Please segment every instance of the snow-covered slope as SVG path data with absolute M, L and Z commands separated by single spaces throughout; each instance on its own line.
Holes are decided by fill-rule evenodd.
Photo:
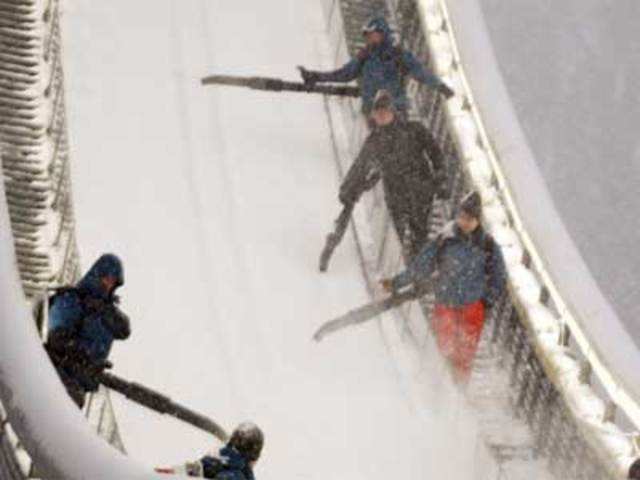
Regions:
M 222 422 L 227 428 L 244 419 L 255 419 L 267 432 L 267 448 L 257 471 L 261 478 L 426 478 L 436 472 L 451 479 L 470 479 L 474 444 L 425 422 L 412 411 L 375 326 L 340 335 L 318 346 L 309 339 L 320 322 L 366 300 L 353 240 L 345 238 L 327 276 L 316 272 L 317 254 L 337 211 L 335 170 L 326 122 L 320 98 L 200 87 L 199 78 L 213 72 L 293 76 L 296 63 L 320 64 L 325 42 L 320 4 L 295 0 L 252 1 L 159 0 L 94 2 L 79 0 L 68 3 L 65 27 L 78 234 L 85 265 L 105 249 L 121 254 L 125 262 L 127 282 L 123 290 L 124 306 L 133 319 L 133 338 L 113 351 L 117 372 L 157 388 Z M 214 446 L 212 439 L 114 398 L 122 434 L 130 454 L 151 464 L 172 464 L 197 455 Z M 457 462 L 451 462 L 450 449 L 457 442 Z

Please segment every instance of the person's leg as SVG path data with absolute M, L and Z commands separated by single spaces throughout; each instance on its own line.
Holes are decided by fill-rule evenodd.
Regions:
M 412 215 L 411 214 L 409 221 L 409 229 L 411 233 L 410 239 L 411 245 L 410 244 L 412 257 L 418 255 L 424 247 L 429 242 L 431 206 L 431 199 L 423 199 L 419 198 L 413 201 L 415 202 Z
M 440 353 L 450 362 L 453 360 L 455 353 L 455 342 L 456 320 L 457 314 L 456 309 L 436 304 L 433 311 L 433 315 L 431 323 Z
M 86 392 L 79 383 L 70 374 L 66 372 L 62 369 L 57 369 L 62 382 L 66 389 L 69 396 L 80 409 L 82 409 L 84 405 Z
M 410 212 L 408 212 L 399 201 L 387 201 L 387 206 L 393 225 L 402 248 L 403 255 L 406 265 L 413 259 L 413 252 L 411 248 Z
M 471 370 L 476 354 L 483 329 L 485 321 L 485 312 L 482 302 L 478 302 L 462 307 L 460 311 L 460 318 L 458 323 L 456 357 L 456 369 L 460 380 L 466 383 L 470 376 Z

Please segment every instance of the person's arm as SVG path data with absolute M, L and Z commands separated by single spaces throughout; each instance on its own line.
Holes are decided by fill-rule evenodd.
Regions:
M 431 133 L 421 122 L 416 121 L 408 123 L 411 127 L 412 141 L 417 143 L 421 152 L 426 154 L 429 158 L 432 167 L 431 172 L 436 195 L 441 199 L 446 199 L 450 196 L 446 174 L 447 173 L 444 153 Z
M 342 182 L 340 187 L 339 198 L 343 205 L 347 205 L 357 202 L 361 195 L 365 192 L 373 188 L 380 178 L 380 174 L 375 168 L 373 157 L 375 153 L 374 138 L 370 135 L 365 141 L 357 157 L 349 169 Z
M 410 76 L 417 81 L 430 87 L 444 95 L 447 98 L 453 97 L 454 93 L 442 80 L 427 69 L 421 64 L 411 52 L 403 50 L 402 55 L 402 61 Z
M 361 61 L 357 59 L 352 59 L 340 68 L 336 70 L 328 72 L 317 72 L 319 82 L 335 82 L 346 83 L 357 79 L 360 73 L 361 67 Z
M 397 291 L 412 283 L 427 279 L 433 273 L 435 265 L 435 260 L 439 249 L 437 240 L 428 243 L 422 251 L 410 264 L 405 271 L 394 277 L 391 281 L 392 290 Z
M 127 339 L 131 333 L 129 317 L 115 305 L 112 304 L 106 307 L 101 318 L 105 325 L 111 332 L 116 339 L 121 340 Z
M 446 166 L 444 153 L 431 133 L 421 122 L 412 122 L 414 135 L 417 137 L 416 141 L 419 142 L 422 151 L 426 153 L 430 159 L 434 175 L 440 175 L 444 173 Z
M 169 474 L 175 475 L 176 474 L 184 474 L 191 477 L 202 477 L 202 464 L 198 460 L 193 462 L 189 462 L 183 465 L 178 466 L 174 467 L 157 467 L 153 470 L 158 473 Z
M 303 67 L 298 67 L 304 82 L 312 85 L 319 82 L 328 82 L 347 83 L 356 79 L 359 77 L 361 68 L 361 61 L 356 58 L 348 62 L 339 69 L 327 72 L 321 72 L 308 70 Z
M 492 251 L 487 260 L 489 262 L 486 269 L 487 283 L 487 293 L 485 297 L 485 304 L 489 309 L 497 303 L 504 292 L 507 279 L 506 267 L 501 248 L 492 238 Z
M 60 352 L 74 347 L 75 343 L 78 326 L 82 322 L 84 313 L 80 300 L 75 294 L 69 293 L 65 293 L 56 298 L 49 313 L 49 328 L 47 342 L 48 346 L 55 351 Z

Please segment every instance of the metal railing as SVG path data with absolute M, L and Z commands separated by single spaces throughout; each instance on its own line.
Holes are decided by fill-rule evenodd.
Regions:
M 69 166 L 69 156 L 60 24 L 60 0 L 0 0 L 0 150 L 2 154 L 2 171 L 19 269 L 24 293 L 35 309 L 38 299 L 48 288 L 72 283 L 79 278 L 79 258 L 75 237 L 72 196 Z M 34 478 L 38 475 L 27 452 L 7 421 L 4 411 L 0 405 L 0 478 L 15 479 Z M 88 420 L 98 434 L 120 450 L 124 451 L 108 393 L 101 390 L 91 396 L 85 411 Z
M 472 382 L 489 389 L 497 383 L 508 388 L 508 403 L 500 403 L 510 421 L 528 428 L 527 438 L 519 444 L 497 446 L 494 438 L 487 440 L 498 461 L 505 462 L 505 450 L 524 460 L 541 462 L 557 479 L 590 479 L 625 478 L 628 466 L 639 453 L 634 443 L 639 428 L 612 406 L 616 403 L 601 386 L 605 381 L 593 368 L 583 342 L 576 342 L 573 334 L 580 322 L 566 322 L 566 309 L 520 219 L 519 213 L 477 108 L 455 43 L 454 28 L 449 22 L 446 0 L 324 0 L 334 64 L 341 64 L 362 46 L 361 27 L 371 15 L 383 13 L 391 20 L 401 43 L 457 90 L 456 99 L 446 103 L 427 88 L 414 83 L 408 84 L 411 103 L 410 116 L 424 123 L 434 135 L 448 158 L 448 177 L 451 188 L 451 202 L 442 211 L 451 213 L 464 193 L 473 187 L 482 193 L 487 227 L 504 250 L 509 272 L 509 292 L 501 301 L 486 329 Z M 401 249 L 387 213 L 382 192 L 378 190 L 362 201 L 365 210 L 353 214 L 363 260 L 364 274 L 373 293 L 377 278 L 395 273 L 403 267 Z M 327 102 L 330 115 L 339 116 L 346 126 L 341 147 L 339 138 L 337 149 L 343 171 L 355 156 L 366 133 L 357 101 L 333 99 Z M 430 315 L 430 301 L 427 297 L 419 309 L 409 307 L 400 312 L 405 321 L 398 326 L 414 337 L 425 336 L 425 330 L 416 327 Z M 483 368 L 484 363 L 498 365 L 496 369 Z M 334 127 L 334 137 L 341 135 Z M 447 220 L 441 216 L 435 223 Z M 418 338 L 416 345 L 425 344 Z

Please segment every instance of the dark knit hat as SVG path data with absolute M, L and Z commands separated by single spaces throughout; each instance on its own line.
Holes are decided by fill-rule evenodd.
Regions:
M 383 89 L 377 92 L 375 96 L 372 109 L 377 110 L 388 109 L 395 110 L 393 99 L 389 92 Z
M 367 34 L 375 31 L 380 32 L 386 35 L 390 35 L 390 28 L 385 18 L 381 17 L 374 17 L 367 22 L 362 28 L 362 33 Z
M 460 211 L 465 213 L 479 220 L 482 218 L 482 199 L 480 195 L 477 191 L 471 191 L 461 200 L 460 207 Z
M 264 434 L 258 426 L 251 422 L 246 422 L 239 425 L 234 431 L 228 443 L 240 453 L 244 456 L 246 460 L 253 462 L 259 460 L 264 443 Z

